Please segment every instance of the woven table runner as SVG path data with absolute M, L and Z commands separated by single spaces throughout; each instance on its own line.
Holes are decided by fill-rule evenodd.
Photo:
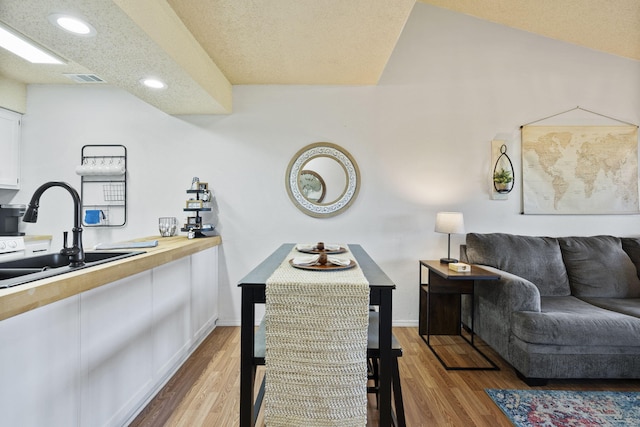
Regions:
M 264 404 L 265 412 L 265 424 L 270 427 L 367 426 L 367 369 L 366 365 L 369 298 L 369 285 L 359 266 L 346 270 L 334 271 L 309 271 L 292 267 L 288 261 L 299 254 L 294 248 L 266 282 L 266 310 L 265 314 L 266 342 L 265 364 L 266 372 Z M 349 251 L 338 256 L 348 259 L 355 259 Z

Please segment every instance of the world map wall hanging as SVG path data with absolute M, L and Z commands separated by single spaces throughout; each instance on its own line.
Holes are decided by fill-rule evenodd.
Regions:
M 525 214 L 635 214 L 640 213 L 638 190 L 638 126 L 633 125 L 617 126 L 536 126 L 524 125 L 522 129 L 522 160 L 523 206 Z

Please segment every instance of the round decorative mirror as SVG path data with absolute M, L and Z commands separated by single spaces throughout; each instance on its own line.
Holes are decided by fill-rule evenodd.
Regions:
M 359 191 L 359 169 L 354 159 L 347 151 L 335 144 L 324 142 L 309 145 L 298 151 L 289 164 L 286 176 L 286 188 L 290 198 L 296 207 L 308 215 L 315 217 L 329 217 L 339 214 L 353 203 Z

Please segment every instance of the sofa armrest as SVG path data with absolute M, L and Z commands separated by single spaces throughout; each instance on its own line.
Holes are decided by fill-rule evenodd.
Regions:
M 476 281 L 474 292 L 475 309 L 474 314 L 474 331 L 488 344 L 493 348 L 504 358 L 509 360 L 509 338 L 511 334 L 511 321 L 512 313 L 520 311 L 540 311 L 540 294 L 538 288 L 531 282 L 523 278 L 496 268 L 482 265 L 482 268 L 500 275 L 501 279 Z
M 540 293 L 536 285 L 529 281 L 521 277 L 493 267 L 483 265 L 482 268 L 486 270 L 500 275 L 500 279 L 488 281 L 480 281 L 476 282 L 475 295 L 490 299 L 500 304 L 499 306 L 510 312 L 517 311 L 540 311 Z

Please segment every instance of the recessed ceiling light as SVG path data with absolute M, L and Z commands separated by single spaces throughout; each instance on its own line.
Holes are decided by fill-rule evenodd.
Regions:
M 167 85 L 162 81 L 158 79 L 154 78 L 145 78 L 140 80 L 141 83 L 147 87 L 155 89 L 163 89 L 167 87 Z
M 62 14 L 53 14 L 48 16 L 49 21 L 54 24 L 67 31 L 76 35 L 91 37 L 96 35 L 97 33 L 95 29 L 92 25 L 81 19 L 70 15 Z
M 0 46 L 5 49 L 15 54 L 32 63 L 43 64 L 64 64 L 65 62 L 60 58 L 41 47 L 27 37 L 10 28 L 0 24 Z

